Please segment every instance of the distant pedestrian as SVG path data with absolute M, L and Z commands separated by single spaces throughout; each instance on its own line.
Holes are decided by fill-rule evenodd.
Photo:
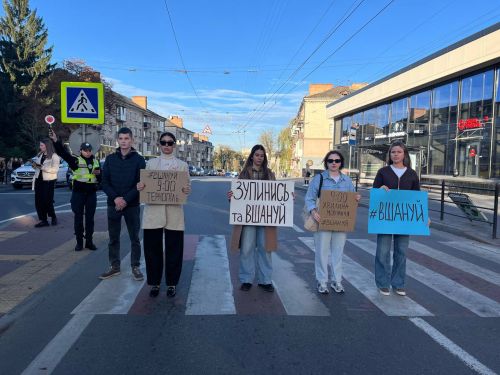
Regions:
M 272 259 L 271 252 L 277 250 L 277 228 L 268 226 L 238 225 L 234 225 L 232 234 L 231 249 L 240 249 L 240 257 L 239 278 L 241 283 L 240 290 L 245 291 L 250 290 L 256 275 L 259 287 L 268 292 L 274 292 L 274 287 L 272 281 Z M 258 144 L 253 147 L 249 156 L 246 161 L 238 178 L 248 180 L 275 180 L 275 175 L 268 167 L 268 161 L 264 147 Z M 232 198 L 234 192 L 230 191 L 226 194 L 229 200 Z
M 15 170 L 21 166 L 22 165 L 21 163 L 21 159 L 16 157 L 16 158 L 13 159 L 12 165 L 12 169 Z
M 309 165 L 307 165 L 306 168 L 305 173 L 304 186 L 308 186 L 311 176 L 311 171 Z
M 329 294 L 327 283 L 330 279 L 330 285 L 333 290 L 338 293 L 344 293 L 344 288 L 342 282 L 342 260 L 344 248 L 347 236 L 346 232 L 339 232 L 318 230 L 314 233 L 315 253 L 315 271 L 317 283 L 317 289 L 320 294 Z M 354 192 L 355 190 L 352 182 L 348 175 L 343 174 L 341 170 L 344 166 L 344 156 L 338 151 L 331 150 L 327 153 L 323 160 L 325 171 L 315 176 L 310 184 L 306 194 L 305 201 L 306 207 L 316 221 L 320 221 L 319 209 L 317 206 L 317 198 L 321 185 L 321 191 L 333 190 L 337 191 Z M 331 276 L 328 276 L 328 265 L 330 265 Z M 359 194 L 355 197 L 359 201 L 361 197 Z
M 393 234 L 377 234 L 377 242 L 375 262 L 375 281 L 381 295 L 390 295 L 390 286 L 400 296 L 406 296 L 405 284 L 406 270 L 406 254 L 409 244 L 409 235 Z M 417 174 L 411 167 L 411 161 L 407 147 L 401 140 L 395 140 L 390 146 L 387 155 L 387 163 L 388 165 L 378 170 L 373 184 L 373 188 L 379 188 L 389 191 L 390 189 L 407 190 L 420 190 L 419 178 Z M 391 253 L 392 243 L 394 243 L 393 261 L 392 268 L 390 259 Z
M 176 205 L 172 204 L 166 205 L 154 205 L 146 204 L 144 208 L 142 224 L 144 235 L 144 255 L 146 264 L 147 284 L 151 286 L 150 297 L 158 297 L 163 271 L 165 269 L 165 280 L 167 287 L 167 297 L 173 297 L 176 293 L 176 287 L 180 278 L 183 260 L 184 234 L 184 212 L 183 205 Z M 161 153 L 160 157 L 151 159 L 147 163 L 146 169 L 151 170 L 182 171 L 189 175 L 189 168 L 187 163 L 175 157 L 174 150 L 176 143 L 176 137 L 171 132 L 165 132 L 160 135 L 159 142 Z M 191 188 L 189 184 L 181 188 L 184 194 L 190 194 Z M 147 186 L 141 181 L 136 185 L 139 192 Z
M 11 174 L 13 170 L 13 159 L 12 157 L 7 161 L 6 168 L 6 182 L 8 183 L 10 182 Z
M 75 252 L 83 250 L 83 240 L 85 236 L 85 248 L 92 250 L 98 249 L 93 242 L 94 224 L 94 216 L 96 209 L 96 204 L 97 200 L 96 195 L 98 179 L 100 175 L 100 163 L 92 153 L 92 144 L 84 142 L 80 145 L 80 155 L 76 157 L 70 154 L 65 148 L 53 130 L 49 130 L 49 135 L 53 143 L 56 153 L 67 162 L 69 167 L 73 172 L 72 185 L 71 208 L 74 214 L 74 231 L 76 238 Z M 85 227 L 84 224 L 84 214 L 85 216 Z
M 0 162 L 0 182 L 1 184 L 5 184 L 6 182 L 6 163 L 4 159 L 1 159 Z
M 145 160 L 132 146 L 134 140 L 131 129 L 124 127 L 118 130 L 118 142 L 119 146 L 115 152 L 107 156 L 103 168 L 102 187 L 107 196 L 107 207 L 109 242 L 109 258 L 110 266 L 108 270 L 99 276 L 103 280 L 121 274 L 120 245 L 121 221 L 123 216 L 126 223 L 131 245 L 131 259 L 132 275 L 135 280 L 143 280 L 143 275 L 140 269 L 141 246 L 139 238 L 140 224 L 140 216 L 139 193 L 137 189 L 137 184 L 140 180 L 140 170 L 145 168 Z
M 35 174 L 33 178 L 32 188 L 35 192 L 35 205 L 39 220 L 35 227 L 40 227 L 49 226 L 48 217 L 52 217 L 51 224 L 57 226 L 57 219 L 54 208 L 54 193 L 55 185 L 60 164 L 60 157 L 56 154 L 52 143 L 50 139 L 44 139 L 39 143 L 40 153 L 33 159 L 32 166 L 35 170 Z

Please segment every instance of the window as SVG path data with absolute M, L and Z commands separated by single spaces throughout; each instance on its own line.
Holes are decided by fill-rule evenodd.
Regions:
M 397 137 L 406 134 L 407 129 L 408 111 L 408 101 L 406 97 L 402 99 L 398 100 L 391 103 L 391 120 L 389 130 L 389 137 Z

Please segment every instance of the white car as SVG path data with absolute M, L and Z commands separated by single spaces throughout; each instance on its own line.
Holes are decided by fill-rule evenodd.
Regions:
M 31 166 L 32 161 L 28 161 L 23 165 L 15 170 L 11 174 L 11 183 L 14 189 L 22 189 L 23 186 L 32 186 L 32 181 L 35 174 L 35 170 Z M 56 185 L 63 185 L 67 184 L 66 173 L 68 169 L 68 165 L 65 161 L 61 161 L 57 177 Z

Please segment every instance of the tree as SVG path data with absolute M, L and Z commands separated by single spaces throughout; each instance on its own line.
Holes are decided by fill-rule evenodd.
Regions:
M 288 125 L 281 130 L 278 136 L 278 150 L 277 154 L 279 155 L 279 166 L 280 170 L 288 175 L 290 170 L 291 165 L 292 153 L 292 145 L 293 139 L 291 133 L 291 121 Z
M 44 109 L 52 102 L 51 96 L 46 93 L 48 78 L 54 67 L 50 62 L 52 54 L 52 47 L 46 48 L 48 33 L 41 18 L 37 16 L 36 11 L 29 9 L 29 0 L 3 0 L 5 15 L 0 20 L 0 96 L 7 94 L 7 100 L 0 110 L 0 119 L 4 118 L 8 119 L 0 126 L 1 153 L 12 155 L 12 149 L 20 149 L 22 154 L 17 156 L 30 156 L 36 149 L 36 141 L 46 130 L 43 120 Z
M 274 132 L 270 130 L 265 130 L 259 137 L 259 143 L 263 145 L 266 151 L 269 163 L 269 167 L 277 172 L 276 170 L 276 161 L 277 157 L 276 152 L 276 145 Z
M 214 168 L 218 169 L 222 169 L 225 171 L 236 170 L 240 170 L 244 162 L 244 158 L 242 154 L 232 150 L 229 146 L 223 145 L 218 146 L 214 153 Z

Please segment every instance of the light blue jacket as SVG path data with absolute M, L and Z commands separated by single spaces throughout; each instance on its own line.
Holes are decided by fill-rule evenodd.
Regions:
M 338 184 L 330 176 L 328 170 L 326 170 L 321 173 L 323 176 L 323 181 L 322 190 L 331 190 L 351 192 L 356 192 L 351 179 L 350 177 L 340 172 Z M 308 212 L 316 208 L 317 199 L 320 182 L 320 174 L 316 174 L 310 182 L 305 198 L 305 205 Z

